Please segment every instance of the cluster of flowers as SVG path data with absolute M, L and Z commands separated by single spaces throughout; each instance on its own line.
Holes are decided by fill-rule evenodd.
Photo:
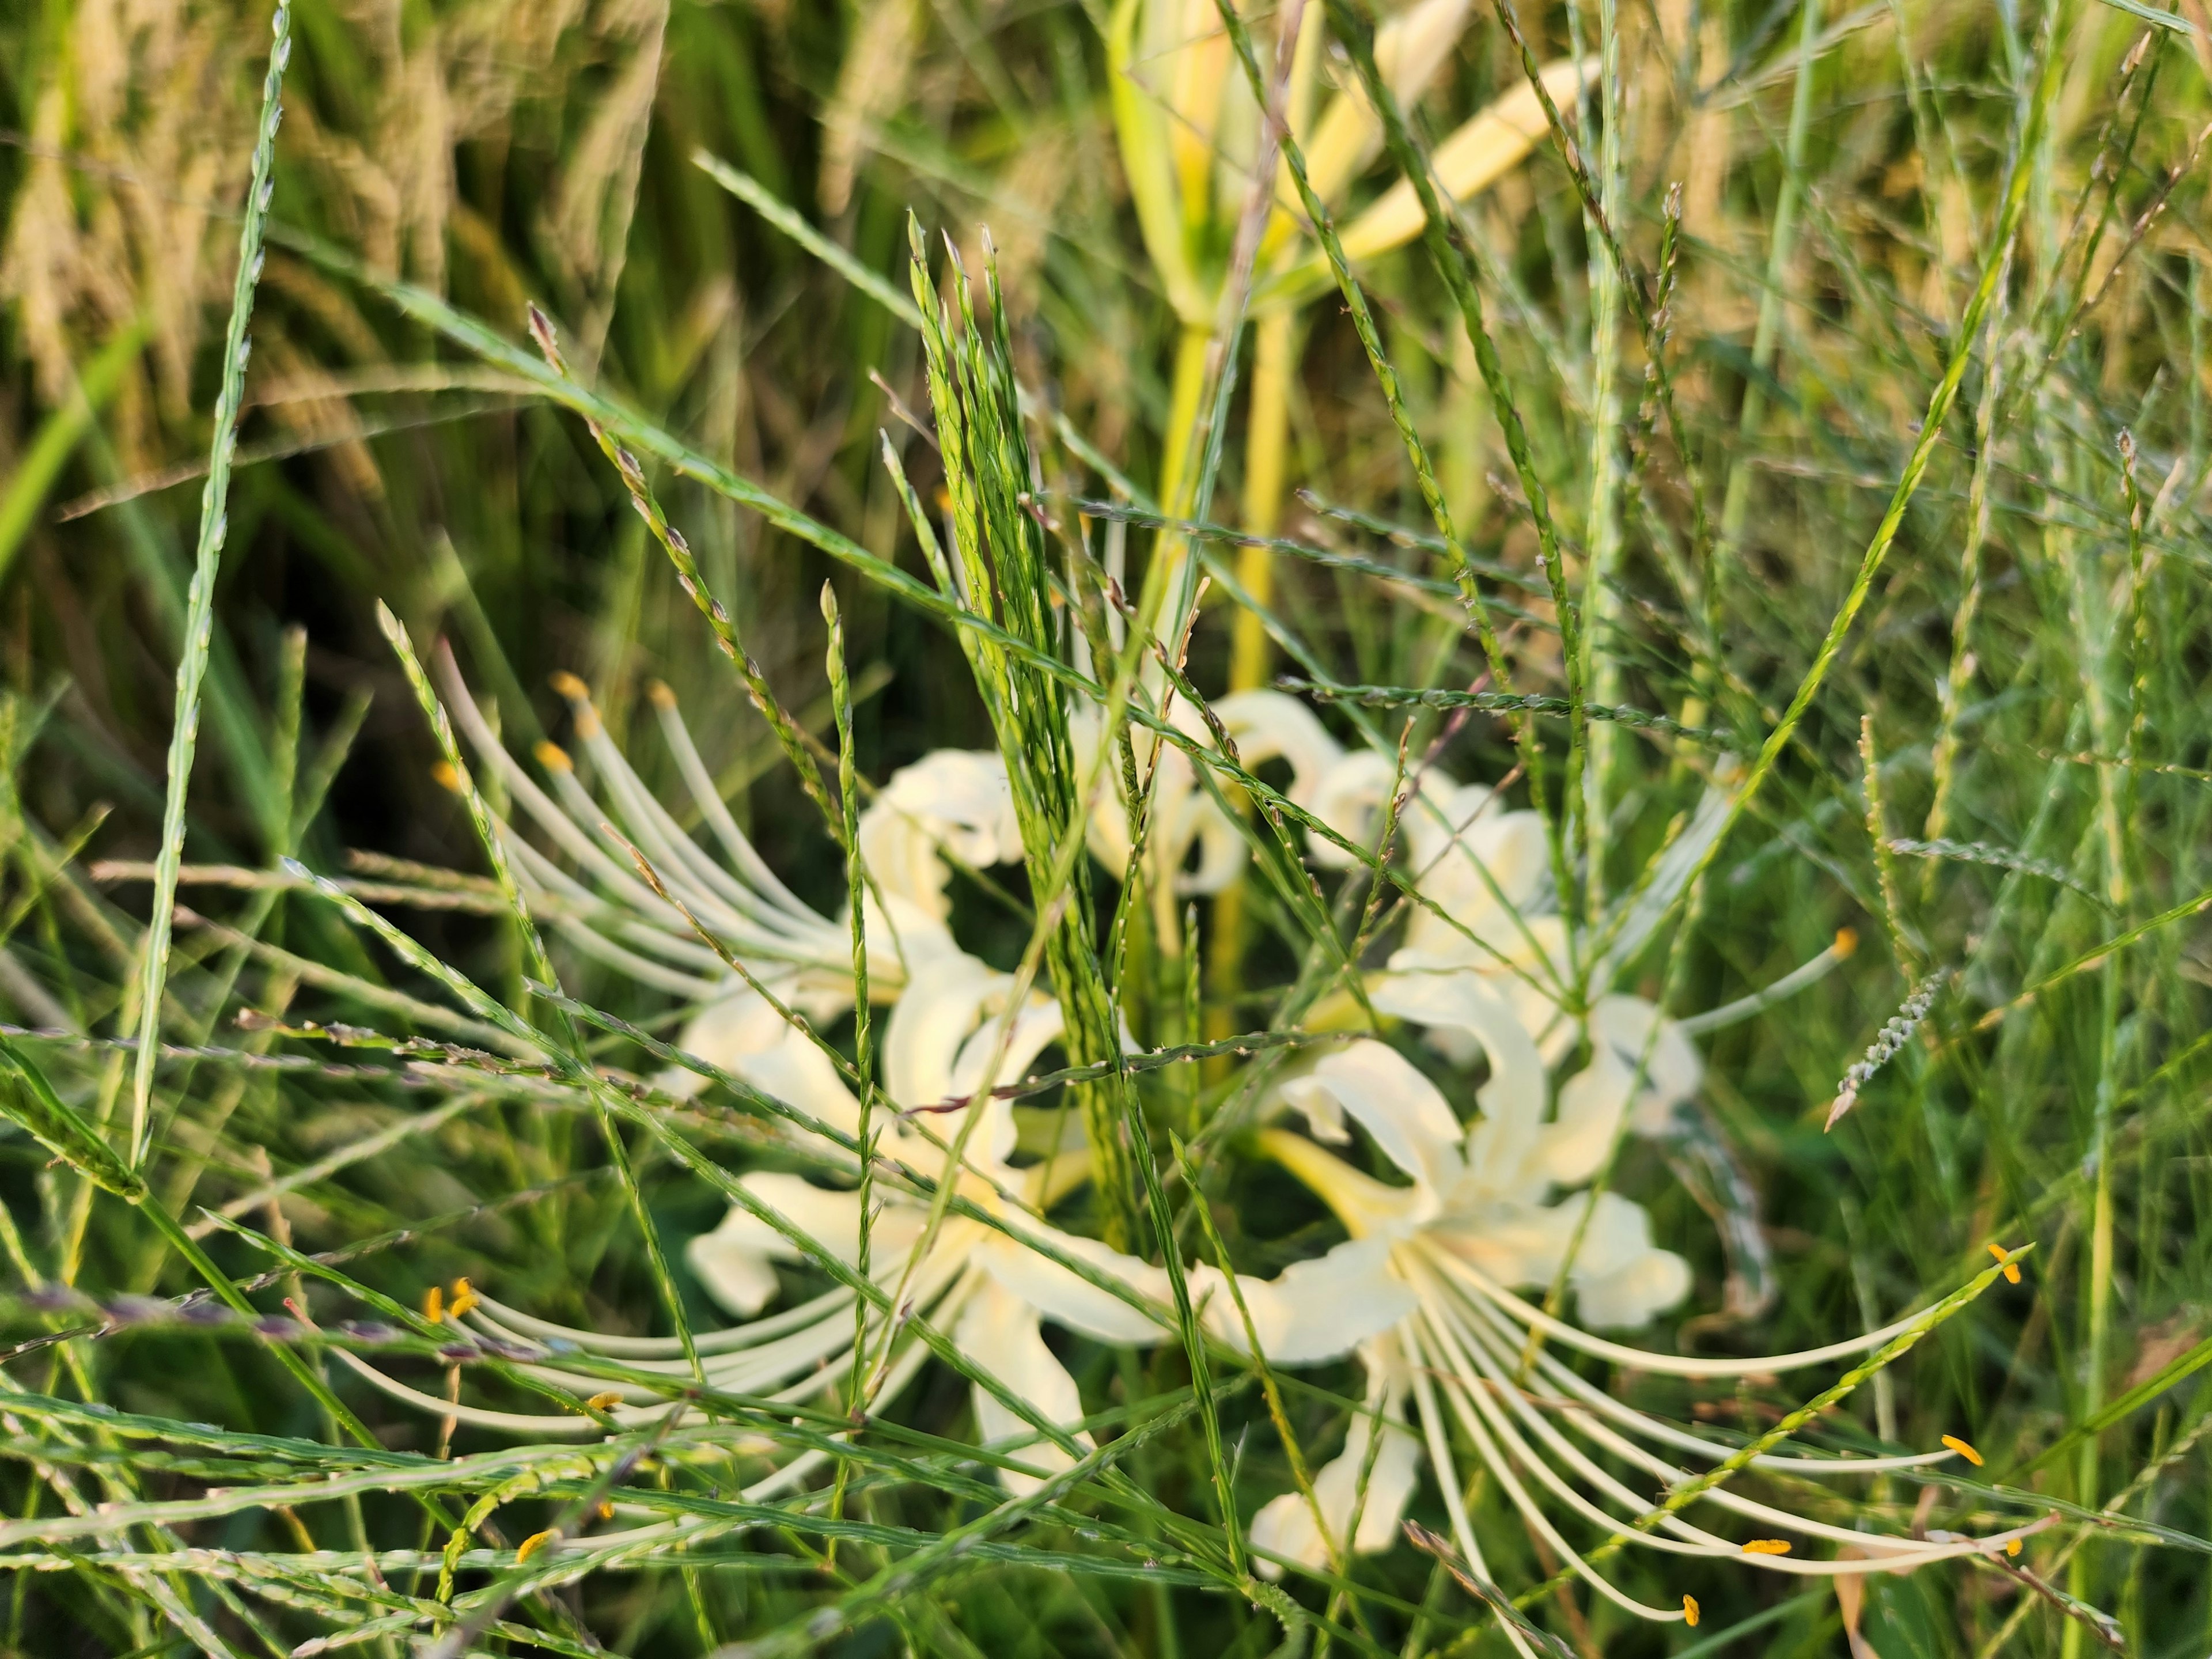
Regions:
M 1622 1473 L 1680 1487 L 1739 1449 L 1725 1439 L 1634 1410 L 1556 1356 L 1553 1346 L 1650 1374 L 1707 1378 L 1782 1373 L 1880 1349 L 1910 1321 L 1810 1352 L 1741 1359 L 1686 1358 L 1630 1347 L 1595 1333 L 1643 1326 L 1690 1294 L 1688 1264 L 1655 1243 L 1645 1210 L 1598 1182 L 1623 1134 L 1663 1135 L 1703 1079 L 1692 1035 L 1645 1000 L 1610 988 L 1673 904 L 1720 815 L 1716 796 L 1617 913 L 1585 929 L 1558 909 L 1543 823 L 1492 790 L 1336 741 L 1306 706 L 1279 692 L 1249 691 L 1212 706 L 1247 766 L 1286 765 L 1290 800 L 1357 845 L 1392 845 L 1420 896 L 1386 966 L 1361 986 L 1366 1007 L 1417 1032 L 1448 1067 L 1487 1066 L 1465 1125 L 1431 1079 L 1370 1026 L 1302 1049 L 1261 1091 L 1253 1145 L 1310 1188 L 1342 1224 L 1344 1241 L 1268 1279 L 1186 1268 L 1197 1317 L 1213 1340 L 1291 1367 L 1358 1356 L 1367 1393 L 1338 1455 L 1254 1517 L 1250 1535 L 1263 1571 L 1321 1566 L 1393 1543 L 1426 1460 L 1468 1564 L 1486 1571 L 1462 1505 L 1464 1457 L 1476 1458 L 1528 1529 L 1606 1597 L 1650 1620 L 1695 1620 L 1695 1606 L 1645 1606 L 1600 1574 L 1559 1528 L 1566 1516 L 1652 1549 L 1808 1576 L 1897 1570 L 2008 1545 L 2021 1533 L 1930 1541 L 1838 1527 L 1711 1485 L 1698 1501 L 1760 1533 L 1737 1542 L 1653 1506 Z M 1010 1490 L 1030 1492 L 1090 1446 L 1078 1384 L 1042 1337 L 1043 1321 L 1108 1344 L 1150 1345 L 1176 1331 L 1165 1268 L 1053 1225 L 1048 1215 L 1089 1174 L 1079 1133 L 1020 1157 L 1010 1089 L 1062 1033 L 1059 1004 L 961 949 L 950 926 L 951 864 L 981 871 L 1023 853 L 1004 769 L 996 754 L 939 750 L 892 776 L 859 821 L 869 997 L 888 1006 L 877 1052 L 878 1169 L 863 1241 L 862 1190 L 761 1170 L 741 1177 L 752 1203 L 687 1246 L 690 1266 L 737 1323 L 696 1339 L 698 1362 L 714 1387 L 793 1403 L 864 1384 L 864 1410 L 888 1405 L 928 1361 L 924 1321 L 1000 1387 L 972 1389 L 978 1437 L 1022 1467 L 1001 1471 Z M 796 1134 L 793 1150 L 848 1174 L 862 1114 L 848 1063 L 818 1034 L 854 1002 L 851 920 L 816 912 L 778 879 L 727 811 L 665 690 L 652 698 L 677 768 L 725 857 L 711 857 L 647 788 L 606 733 L 580 681 L 562 680 L 596 798 L 565 750 L 540 748 L 541 782 L 506 750 L 458 685 L 455 717 L 513 805 L 566 860 L 503 825 L 510 861 L 574 948 L 696 1005 L 675 1047 L 698 1065 L 658 1079 L 664 1091 L 695 1093 L 715 1069 L 782 1102 L 825 1133 Z M 1244 843 L 1184 755 L 1165 748 L 1153 786 L 1151 854 L 1164 890 L 1216 892 L 1237 875 Z M 649 1418 L 660 1396 L 549 1365 L 541 1377 L 590 1401 L 591 1413 L 531 1417 L 425 1395 L 363 1364 L 380 1385 L 438 1415 L 522 1435 L 590 1434 Z M 679 1376 L 692 1364 L 674 1342 L 568 1329 L 472 1291 L 465 1315 L 475 1328 Z M 805 1261 L 791 1233 L 884 1286 L 885 1311 L 859 1315 L 848 1286 L 775 1313 L 782 1264 Z M 1923 1468 L 1966 1449 L 1899 1456 L 1761 1455 L 1753 1467 L 1803 1478 Z M 1092 850 L 1117 873 L 1129 857 L 1126 813 L 1108 799 L 1091 823 Z M 1356 1127 L 1403 1182 L 1380 1180 L 1340 1156 Z M 829 1453 L 787 1461 L 747 1492 L 794 1490 Z M 1789 1538 L 1850 1547 L 1830 1560 L 1796 1557 Z M 745 968 L 734 975 L 698 936 L 705 928 Z M 1572 1295 L 1573 1320 L 1540 1305 L 1556 1285 Z M 1342 848 L 1313 837 L 1313 862 L 1343 867 Z

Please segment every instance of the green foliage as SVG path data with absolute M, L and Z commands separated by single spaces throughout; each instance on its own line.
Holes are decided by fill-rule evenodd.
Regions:
M 1402 106 L 1370 0 L 1310 2 L 1331 74 L 1377 110 L 1371 155 L 1334 210 L 1286 148 L 1272 198 L 1251 191 L 1252 133 L 1194 125 L 1178 61 L 1138 59 L 1109 84 L 1107 7 L 469 1 L 379 9 L 55 1 L 0 20 L 0 1650 L 2037 1655 L 2201 1653 L 2212 1627 L 2212 258 L 2203 140 L 2212 16 L 2109 3 L 1474 8 Z M 1616 1138 L 1598 1181 L 1645 1206 L 1697 1287 L 1673 1323 L 1636 1340 L 1720 1357 L 1817 1347 L 1918 1312 L 1909 1332 L 1836 1382 L 1650 1376 L 1576 1362 L 1638 1409 L 1698 1424 L 1737 1449 L 1700 1478 L 1897 1534 L 2051 1517 L 2019 1557 L 1798 1586 L 1567 1528 L 1634 1597 L 1695 1597 L 1695 1633 L 1635 1621 L 1588 1586 L 1480 1474 L 1449 1500 L 1424 1475 L 1411 1547 L 1255 1577 L 1246 1528 L 1273 1497 L 1307 1490 L 1363 1409 L 1361 1370 L 1260 1364 L 1208 1329 L 1186 1262 L 1237 1288 L 1313 1257 L 1337 1222 L 1252 1146 L 1265 1092 L 1352 1030 L 1378 1029 L 1463 1115 L 1484 1079 L 1367 1002 L 1372 976 L 1423 904 L 1400 819 L 1438 765 L 1544 814 L 1552 878 L 1576 938 L 1600 943 L 1645 894 L 1660 908 L 1617 981 L 1700 1030 L 1697 1121 L 1680 1139 Z M 868 1104 L 857 1136 L 685 1053 L 687 997 L 587 946 L 609 923 L 592 893 L 540 892 L 513 784 L 446 720 L 458 694 L 517 751 L 578 727 L 548 675 L 580 676 L 599 721 L 683 834 L 725 807 L 789 885 L 851 921 L 860 977 L 883 966 L 857 823 L 901 766 L 946 746 L 1005 760 L 1023 860 L 954 871 L 951 926 L 964 947 L 1067 1011 L 1056 1054 L 1013 1099 L 1024 1159 L 1054 1157 L 1066 1112 L 1096 1178 L 1054 1212 L 1168 1270 L 1148 1302 L 1084 1255 L 1054 1259 L 1176 1340 L 1052 1339 L 1089 1414 L 1053 1421 L 738 1177 L 798 1169 L 1019 1240 L 1029 1224 L 971 1185 L 883 1152 L 883 1007 L 804 1028 Z M 1289 311 L 1286 383 L 1254 337 L 1281 297 L 1237 288 L 1237 221 L 1201 226 L 1203 305 L 1148 262 L 1115 111 L 1141 106 L 1161 155 L 1194 138 L 1208 190 L 1312 226 L 1333 287 Z M 836 1386 L 802 1399 L 709 1379 L 724 1320 L 684 1253 L 732 1204 L 787 1247 L 787 1303 L 843 1297 Z M 1212 709 L 1241 650 L 1351 741 L 1395 758 L 1364 841 L 1236 749 Z M 1590 53 L 1608 67 L 1580 96 L 1541 99 L 1527 160 L 1458 204 L 1431 184 L 1439 140 L 1549 62 Z M 1963 1437 L 1988 1467 L 1838 1482 L 1745 1472 L 1785 1428 L 1828 1451 L 1923 1450 Z M 1181 8 L 1212 75 L 1266 96 L 1290 8 Z M 1218 894 L 1179 892 L 1170 764 L 1232 824 L 1245 869 Z M 644 1346 L 462 1334 L 418 1308 L 478 1295 Z M 1419 244 L 1362 262 L 1329 229 L 1410 173 Z M 1288 488 L 1279 520 L 1231 487 L 1265 471 L 1259 434 L 1279 421 Z M 916 1383 L 872 1411 L 896 1331 L 926 1349 Z M 1039 1443 L 979 1449 L 975 1389 Z M 1725 821 L 1668 884 L 1708 787 Z M 1119 815 L 1119 862 L 1091 855 L 1093 819 Z M 448 1401 L 558 1425 L 532 1439 Z M 1462 1501 L 1486 1575 L 1452 1554 Z

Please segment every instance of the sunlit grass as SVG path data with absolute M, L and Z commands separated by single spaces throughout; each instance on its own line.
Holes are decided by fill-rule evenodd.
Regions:
M 2212 22 L 2198 8 L 1425 6 L 1218 9 L 1213 0 L 1057 5 L 296 7 L 263 266 L 237 265 L 270 14 L 61 2 L 0 24 L 8 398 L 0 402 L 0 1018 L 7 1022 L 1 1540 L 10 1651 L 408 1651 L 1401 1652 L 2197 1653 L 2208 1644 L 2206 1170 L 2208 316 L 2202 143 Z M 1280 1088 L 1378 1037 L 1472 1123 L 1513 1067 L 1409 990 L 1413 944 L 1522 1012 L 1540 1098 L 1610 1063 L 1637 1094 L 1675 1052 L 1586 1006 L 1610 988 L 1689 1018 L 1680 1098 L 1607 1124 L 1571 1182 L 1633 1203 L 1692 1288 L 1632 1335 L 1572 1340 L 1584 1225 L 1501 1301 L 1419 1234 L 1399 1248 L 1427 1309 L 1358 1358 L 1251 1358 L 1286 1268 L 1347 1258 L 1345 1218 L 1285 1173 L 1322 1169 Z M 1783 1580 L 1833 1545 L 1736 1523 L 1711 1559 L 1625 1544 L 1512 1460 L 1609 1401 L 1773 1514 L 1957 1559 L 1898 1575 Z M 982 964 L 1006 1008 L 1056 997 L 1060 1034 L 1011 1059 L 971 1008 L 976 1108 L 898 1096 L 913 942 L 933 927 Z M 948 1320 L 1017 1244 L 1079 1286 L 1042 1310 L 1080 1414 L 1040 1412 Z M 735 954 L 838 1093 L 771 1087 L 698 1016 Z M 912 843 L 867 835 L 934 799 L 900 769 L 947 747 L 1001 757 L 1012 840 L 944 808 Z M 752 1327 L 686 1250 L 736 1205 L 779 1295 Z M 1688 1486 L 1613 1449 L 1624 1533 L 1720 1524 Z M 1498 789 L 1480 874 L 1439 874 L 1443 780 Z M 842 1256 L 760 1198 L 804 1174 L 868 1218 Z M 1344 1166 L 1394 1183 L 1409 1165 L 1356 1109 Z M 1751 1462 L 1802 1425 L 1796 1455 L 1884 1460 L 1846 1480 Z M 612 878 L 531 814 L 546 787 Z M 849 855 L 909 846 L 940 890 Z M 786 1314 L 831 1360 L 779 1370 Z M 1325 748 L 1265 702 L 1276 678 L 1319 720 Z M 1413 1541 L 1346 1524 L 1402 1501 Z M 1754 1360 L 1810 1349 L 1827 1370 L 1777 1376 Z

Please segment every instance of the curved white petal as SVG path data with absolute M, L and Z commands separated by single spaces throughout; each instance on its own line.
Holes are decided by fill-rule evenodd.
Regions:
M 1598 1194 L 1577 1250 L 1569 1279 L 1583 1325 L 1612 1328 L 1639 1325 L 1680 1301 L 1691 1287 L 1691 1273 L 1683 1258 L 1653 1245 L 1647 1212 L 1620 1194 Z M 1590 1200 L 1585 1194 L 1551 1206 L 1498 1201 L 1471 1207 L 1432 1228 L 1426 1235 L 1502 1286 L 1547 1288 L 1556 1276 Z
M 1064 1034 L 1065 1013 L 1059 1003 L 1034 992 L 1009 1029 L 1004 1012 L 996 1012 L 967 1038 L 955 1058 L 948 1081 L 950 1095 L 973 1097 L 983 1085 L 988 1071 L 993 1087 L 1024 1079 L 1038 1054 Z M 969 1105 L 968 1111 L 982 1110 L 986 1118 L 971 1137 L 969 1158 L 1002 1174 L 1010 1174 L 1006 1164 L 1014 1149 L 1017 1133 L 1011 1099 L 994 1097 Z M 1000 992 L 1012 989 L 1012 976 L 1001 975 Z
M 1630 1069 L 1643 1065 L 1644 1080 L 1635 1098 L 1633 1126 L 1639 1133 L 1656 1135 L 1669 1128 L 1675 1107 L 1694 1097 L 1703 1080 L 1703 1061 L 1693 1042 L 1678 1022 L 1662 1016 L 1653 1004 L 1644 998 L 1613 994 L 1600 1000 L 1591 1012 L 1589 1028 L 1593 1044 L 1610 1048 Z
M 781 1232 L 740 1206 L 733 1205 L 715 1231 L 693 1238 L 687 1248 L 687 1259 L 715 1299 L 740 1316 L 751 1317 L 775 1291 L 776 1282 L 771 1261 L 805 1261 L 810 1255 Z M 860 1198 L 857 1191 L 823 1188 L 791 1173 L 756 1171 L 741 1177 L 740 1185 L 828 1254 L 850 1266 L 858 1261 Z M 878 1272 L 911 1249 L 926 1223 L 926 1213 L 917 1206 L 902 1202 L 880 1205 L 870 1228 L 872 1267 Z
M 1341 1121 L 1346 1114 L 1367 1130 L 1382 1152 L 1433 1198 L 1453 1191 L 1462 1173 L 1460 1149 L 1463 1128 L 1435 1085 L 1397 1052 L 1381 1042 L 1362 1039 L 1324 1057 L 1308 1072 L 1285 1083 L 1279 1090 L 1282 1099 L 1304 1115 L 1319 1139 L 1340 1141 L 1346 1138 Z
M 1529 1166 L 1545 1106 L 1547 1091 L 1543 1060 L 1521 1020 L 1498 992 L 1473 972 L 1395 972 L 1407 953 L 1393 957 L 1393 973 L 1379 977 L 1370 991 L 1376 1008 L 1428 1026 L 1455 1029 L 1474 1039 L 1489 1058 L 1492 1077 L 1477 1093 L 1480 1119 L 1465 1133 L 1465 1193 L 1524 1195 L 1542 1176 Z
M 1342 758 L 1345 751 L 1306 704 L 1279 691 L 1254 690 L 1233 693 L 1215 701 L 1212 708 L 1231 737 L 1248 770 L 1279 757 L 1287 762 L 1292 771 L 1291 786 L 1285 793 L 1296 805 L 1310 808 L 1313 793 L 1323 775 Z
M 1151 1316 L 1012 1237 L 993 1231 L 976 1248 L 975 1259 L 1000 1288 L 1060 1324 L 1104 1342 L 1147 1344 L 1161 1340 L 1166 1328 Z M 1157 1304 L 1165 1304 L 1170 1293 L 1164 1271 L 1094 1240 L 1067 1234 L 1032 1221 L 1027 1230 L 1069 1257 L 1079 1260 Z
M 1271 1362 L 1289 1364 L 1315 1364 L 1342 1357 L 1415 1310 L 1413 1292 L 1389 1267 L 1390 1240 L 1377 1237 L 1348 1240 L 1321 1256 L 1293 1263 L 1272 1280 L 1240 1275 L 1237 1283 L 1263 1352 Z M 1239 1352 L 1249 1346 L 1243 1322 L 1219 1271 L 1208 1264 L 1192 1270 L 1189 1285 L 1194 1301 L 1203 1300 L 1203 1322 L 1218 1339 Z
M 1048 1421 L 1064 1425 L 1079 1421 L 1084 1414 L 1077 1384 L 1042 1341 L 1036 1308 L 985 1278 L 963 1303 L 953 1336 L 963 1352 Z M 970 1384 L 980 1443 L 1007 1446 L 1014 1458 L 1048 1474 L 1069 1468 L 1073 1460 L 1064 1448 L 1039 1437 L 1036 1429 L 980 1385 Z M 1041 1477 L 1001 1468 L 1001 1485 L 1016 1496 L 1028 1495 L 1044 1483 Z M 1073 1437 L 1086 1449 L 1095 1443 L 1087 1432 L 1078 1431 Z
M 858 1106 L 830 1059 L 750 987 L 743 985 L 701 1011 L 684 1027 L 675 1047 L 707 1060 L 768 1094 L 837 1127 L 849 1130 L 857 1123 Z M 687 1097 L 705 1085 L 705 1079 L 689 1071 L 672 1070 L 659 1081 L 672 1091 Z M 819 1018 L 836 1008 L 824 1010 L 818 997 L 809 1018 Z M 851 1006 L 851 987 L 848 980 L 841 1007 Z M 792 982 L 773 988 L 781 999 Z
M 905 990 L 887 1021 L 883 1044 L 884 1084 L 890 1099 L 901 1107 L 912 1108 L 933 1104 L 952 1096 L 955 1060 L 988 1000 L 1006 977 L 975 958 L 963 954 L 932 963 L 931 971 Z
M 1551 1182 L 1567 1187 L 1589 1180 L 1603 1162 L 1629 1101 L 1634 1071 L 1609 1047 L 1601 1047 L 1594 1053 L 1590 1064 L 1560 1086 L 1554 1121 L 1539 1130 L 1532 1165 Z
M 986 867 L 1019 857 L 1023 849 L 1003 760 L 996 752 L 939 750 L 896 773 L 859 820 L 859 844 L 866 866 L 887 899 L 903 899 L 930 916 L 941 920 L 950 910 L 945 892 L 951 873 L 939 849 L 972 867 Z
M 716 1302 L 743 1320 L 755 1317 L 780 1291 L 780 1279 L 758 1233 L 764 1231 L 747 1212 L 732 1206 L 721 1225 L 711 1232 L 693 1237 L 686 1247 L 686 1258 L 695 1275 Z
M 1309 806 L 1313 815 L 1357 848 L 1373 851 L 1381 836 L 1381 814 L 1391 799 L 1398 782 L 1395 759 L 1370 750 L 1352 750 L 1323 774 L 1314 788 Z M 1351 853 L 1308 831 L 1309 853 L 1314 862 L 1328 869 L 1348 869 L 1359 861 Z
M 1673 1252 L 1654 1248 L 1605 1275 L 1575 1275 L 1574 1283 L 1582 1323 L 1595 1328 L 1625 1328 L 1638 1327 L 1681 1302 L 1692 1288 L 1692 1275 L 1686 1261 Z
M 1405 948 L 1439 955 L 1480 967 L 1495 967 L 1497 959 L 1483 945 L 1510 957 L 1527 947 L 1522 927 L 1550 882 L 1549 849 L 1540 816 L 1530 811 L 1507 811 L 1485 786 L 1471 785 L 1437 797 L 1431 791 L 1405 812 L 1406 830 L 1418 888 L 1443 914 L 1419 907 L 1409 920 Z
M 1294 1491 L 1270 1501 L 1254 1519 L 1250 1534 L 1255 1547 L 1316 1570 L 1328 1565 L 1329 1548 L 1315 1523 L 1313 1510 L 1317 1505 L 1331 1537 L 1340 1547 L 1358 1519 L 1351 1548 L 1360 1553 L 1376 1553 L 1391 1547 L 1418 1480 L 1420 1443 L 1407 1426 L 1404 1403 L 1409 1380 L 1392 1338 L 1385 1336 L 1362 1348 L 1370 1382 L 1365 1408 L 1352 1420 L 1342 1452 L 1313 1477 L 1315 1505 Z M 1382 1411 L 1383 1431 L 1361 1502 L 1359 1478 L 1367 1463 L 1378 1404 Z M 1280 1576 L 1279 1565 L 1261 1559 L 1257 1569 L 1269 1578 Z

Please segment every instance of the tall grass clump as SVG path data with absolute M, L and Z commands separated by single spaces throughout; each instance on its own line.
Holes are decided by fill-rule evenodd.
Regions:
M 1992 5 L 1107 0 L 1091 4 L 192 6 L 59 0 L 3 22 L 0 470 L 0 1547 L 9 1653 L 913 1653 L 2191 1655 L 2212 1640 L 2205 1045 L 2212 258 L 2204 239 L 2212 14 L 2121 0 Z

